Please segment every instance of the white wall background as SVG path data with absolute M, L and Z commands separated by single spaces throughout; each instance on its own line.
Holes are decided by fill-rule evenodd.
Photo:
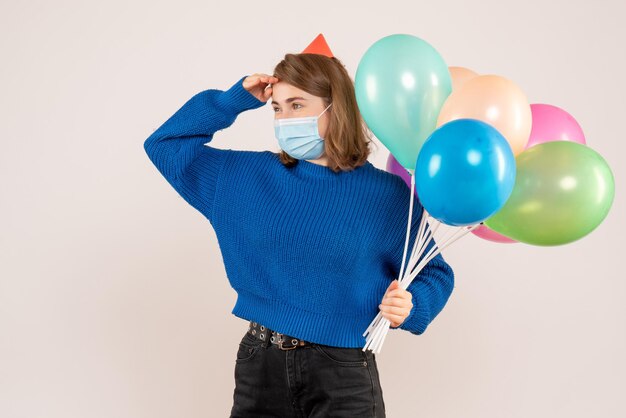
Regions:
M 215 235 L 209 223 L 172 190 L 145 155 L 142 142 L 192 95 L 207 88 L 226 89 L 244 75 L 270 71 L 286 52 L 300 52 L 320 31 L 354 77 L 361 56 L 377 39 L 395 33 L 409 33 L 429 41 L 449 63 L 511 78 L 525 91 L 531 103 L 551 103 L 566 109 L 582 124 L 589 145 L 605 157 L 616 177 L 616 200 L 605 222 L 588 236 L 570 245 L 548 248 L 520 244 L 500 245 L 469 235 L 444 253 L 457 274 L 456 288 L 446 307 L 421 337 L 394 331 L 378 358 L 388 417 L 479 418 L 494 417 L 623 417 L 626 373 L 625 279 L 618 262 L 624 255 L 624 145 L 626 4 L 618 0 L 501 1 L 344 1 L 288 2 L 40 1 L 20 2 L 4 0 L 0 5 L 0 141 L 0 416 L 4 418 L 227 417 L 232 401 L 235 351 L 248 323 L 229 314 L 237 295 L 228 285 Z M 278 149 L 273 135 L 271 106 L 241 114 L 233 126 L 216 134 L 213 145 L 225 149 Z M 388 151 L 381 143 L 370 161 L 383 169 Z

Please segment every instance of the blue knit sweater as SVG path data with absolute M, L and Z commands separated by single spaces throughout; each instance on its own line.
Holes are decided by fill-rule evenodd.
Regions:
M 388 286 L 397 277 L 402 261 L 411 192 L 400 177 L 375 167 L 369 161 L 353 170 L 335 173 L 328 167 L 302 160 L 293 168 L 284 167 L 275 152 L 222 149 L 204 145 L 212 140 L 215 133 L 232 125 L 239 113 L 265 105 L 243 87 L 244 76 L 226 91 L 211 89 L 197 93 L 145 140 L 144 148 L 153 164 L 182 198 L 204 216 L 214 228 L 230 285 L 237 293 L 237 300 L 231 314 L 260 323 L 279 332 L 316 343 L 341 347 L 364 347 L 366 340 L 362 334 L 378 312 L 378 306 Z M 422 333 L 443 308 L 453 290 L 454 276 L 449 264 L 439 255 L 430 261 L 409 286 L 414 307 L 400 328 L 417 335 Z M 412 224 L 411 247 L 420 221 L 422 206 L 415 200 Z

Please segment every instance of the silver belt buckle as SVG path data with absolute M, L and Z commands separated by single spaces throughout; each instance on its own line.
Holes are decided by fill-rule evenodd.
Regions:
M 283 336 L 285 335 L 278 333 L 277 332 L 278 340 L 278 348 L 284 351 L 292 350 L 296 348 L 297 348 L 297 341 L 299 340 L 293 338 L 292 343 L 294 339 L 296 342 L 292 347 L 283 347 L 283 343 L 284 341 Z

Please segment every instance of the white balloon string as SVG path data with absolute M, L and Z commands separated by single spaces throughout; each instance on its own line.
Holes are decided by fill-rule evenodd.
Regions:
M 375 344 L 371 344 L 375 346 L 376 341 L 377 341 L 380 334 L 385 328 L 389 323 L 388 319 L 383 317 L 382 321 L 374 331 L 372 335 L 372 340 Z
M 460 228 L 456 230 L 455 234 L 446 241 L 440 246 L 434 245 L 426 256 L 418 265 L 415 269 L 416 272 L 411 273 L 410 277 L 410 281 L 412 281 L 426 264 L 440 253 L 447 247 L 479 226 L 481 224 L 477 224 L 472 226 Z
M 415 265 L 422 255 L 430 240 L 433 236 L 433 232 L 428 226 L 422 237 L 420 237 L 420 242 L 419 249 L 417 250 L 413 260 L 413 266 L 416 266 Z
M 380 318 L 382 318 L 382 311 L 379 311 L 377 315 L 374 319 L 370 324 L 366 330 L 362 335 L 364 336 L 370 332 L 379 322 Z
M 411 176 L 410 201 L 409 212 L 405 242 L 400 270 L 398 274 L 398 280 L 401 287 L 406 290 L 411 282 L 430 261 L 450 245 L 479 226 L 480 223 L 472 226 L 462 227 L 446 231 L 441 239 L 434 240 L 435 234 L 442 223 L 431 216 L 427 211 L 423 209 L 419 227 L 408 260 L 406 259 L 411 235 L 412 218 L 415 194 L 415 181 L 414 170 L 406 169 Z M 379 354 L 391 326 L 391 321 L 384 317 L 380 309 L 376 316 L 362 335 L 367 337 L 363 352 L 368 349 Z M 433 247 L 426 251 L 432 239 Z
M 416 261 L 421 255 L 423 250 L 424 244 L 424 240 L 427 239 L 428 235 L 430 232 L 426 218 L 426 212 L 425 209 L 422 213 L 422 219 L 418 230 L 416 239 L 411 252 L 411 257 L 410 262 L 414 266 Z
M 385 327 L 385 322 L 387 322 L 387 319 L 383 317 L 383 318 L 375 328 L 373 332 L 368 338 L 367 342 L 366 347 L 373 351 L 377 341 L 377 337 L 380 333 Z
M 398 280 L 402 278 L 404 274 L 404 268 L 407 251 L 410 237 L 410 231 L 412 220 L 412 212 L 414 200 L 414 194 L 412 191 L 414 189 L 415 181 L 414 174 L 414 170 L 408 170 L 411 177 L 411 190 L 410 203 L 409 212 L 405 242 L 404 250 L 403 252 L 402 261 L 399 273 Z

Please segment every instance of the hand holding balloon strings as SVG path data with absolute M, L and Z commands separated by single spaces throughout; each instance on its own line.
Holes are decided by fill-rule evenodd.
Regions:
M 504 137 L 494 128 L 488 124 L 477 120 L 462 119 L 450 122 L 435 130 L 425 142 L 417 159 L 415 170 L 408 170 L 411 175 L 411 193 L 405 245 L 399 276 L 399 286 L 406 289 L 428 262 L 450 245 L 481 225 L 483 221 L 500 209 L 511 194 L 515 180 L 515 159 L 511 148 Z M 363 335 L 368 337 L 364 349 L 380 352 L 391 322 L 379 312 Z M 409 242 L 416 186 L 423 208 L 422 215 L 405 274 L 405 262 Z M 448 226 L 441 239 L 435 241 L 434 237 L 442 223 Z M 459 182 L 459 177 L 465 181 Z
M 416 237 L 407 266 L 408 275 L 404 270 L 409 235 L 408 231 L 398 281 L 398 288 L 407 289 L 409 285 L 426 265 L 431 260 L 447 247 L 479 226 L 480 223 L 474 225 L 458 228 L 449 228 L 438 242 L 434 240 L 434 235 L 437 231 L 441 223 L 427 213 L 424 208 Z M 390 327 L 396 328 L 397 326 L 390 321 L 381 309 L 363 335 L 369 335 L 363 350 L 369 349 L 379 354 Z M 411 174 L 412 186 L 412 195 L 407 229 L 410 228 L 411 222 L 415 181 L 415 176 Z M 426 254 L 423 253 L 431 242 L 432 246 Z

